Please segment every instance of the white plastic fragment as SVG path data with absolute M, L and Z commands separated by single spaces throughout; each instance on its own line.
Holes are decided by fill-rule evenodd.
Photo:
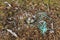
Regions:
M 28 18 L 28 21 L 32 19 Z
M 52 30 L 50 30 L 50 33 L 54 33 L 54 31 Z
M 9 7 L 11 7 L 11 6 L 7 1 L 3 3 L 8 4 Z
M 44 20 L 40 20 L 42 21 L 39 21 L 39 23 L 44 22 Z
M 31 22 L 32 24 L 34 21 L 34 19 L 32 19 Z
M 53 30 L 53 23 L 51 23 L 51 27 Z
M 16 33 L 15 32 L 11 32 L 13 31 L 9 29 L 6 30 L 11 33 L 13 36 L 18 37 Z
M 36 15 L 33 15 L 33 18 L 36 18 Z
M 55 29 L 53 27 L 53 21 L 51 24 L 51 29 Z M 50 30 L 50 33 L 54 33 L 54 30 Z
M 28 18 L 27 21 L 28 25 L 30 22 L 31 18 Z

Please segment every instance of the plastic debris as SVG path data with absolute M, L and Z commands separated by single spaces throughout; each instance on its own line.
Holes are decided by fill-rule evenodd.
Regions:
M 9 29 L 6 30 L 11 33 L 13 36 L 18 37 L 16 33 L 15 32 L 11 32 L 13 31 Z
M 51 30 L 48 32 L 53 33 L 54 33 L 54 30 Z
M 41 31 L 42 35 L 43 33 L 44 35 L 47 30 L 47 26 L 46 28 L 47 25 L 45 21 L 40 21 L 40 25 L 39 23 L 38 27 Z
M 47 17 L 47 13 L 45 12 L 41 12 L 37 14 L 41 15 L 39 17 L 41 20 L 43 17 Z
M 6 4 L 10 7 L 12 6 L 7 2 L 3 2 Z
M 26 21 L 28 24 L 33 24 L 34 23 L 36 19 L 34 18 L 32 18 L 28 17 Z

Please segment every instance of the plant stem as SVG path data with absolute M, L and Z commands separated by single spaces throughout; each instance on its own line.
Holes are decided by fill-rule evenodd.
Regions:
M 50 0 L 48 0 L 48 13 L 50 10 Z

